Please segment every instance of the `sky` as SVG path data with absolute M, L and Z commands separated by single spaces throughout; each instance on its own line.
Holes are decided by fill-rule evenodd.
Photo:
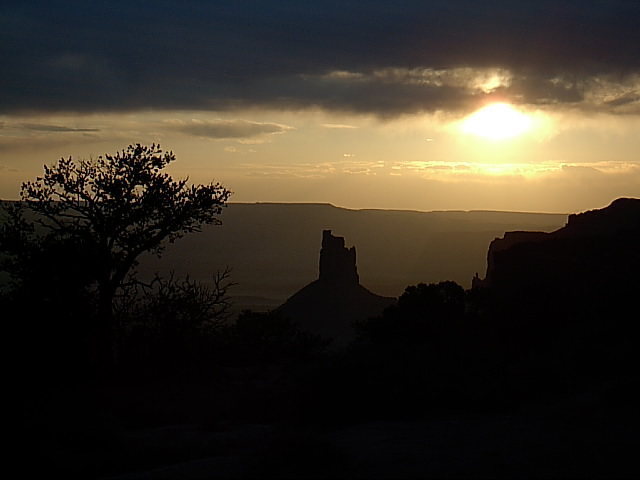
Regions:
M 0 199 L 18 198 L 21 183 L 42 173 L 42 167 L 63 157 L 90 158 L 118 151 L 133 143 L 157 143 L 177 155 L 169 173 L 196 183 L 220 182 L 234 192 L 232 202 L 322 202 L 350 208 L 541 211 L 566 213 L 602 207 L 621 196 L 640 196 L 640 0 L 530 0 L 313 1 L 286 0 L 180 1 L 3 1 L 0 6 Z

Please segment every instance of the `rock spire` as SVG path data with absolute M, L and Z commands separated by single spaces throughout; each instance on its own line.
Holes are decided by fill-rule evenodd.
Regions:
M 356 264 L 356 251 L 355 246 L 346 249 L 344 237 L 333 236 L 331 230 L 323 230 L 322 241 L 322 245 L 320 253 L 319 270 L 319 281 L 338 285 L 359 285 L 359 280 Z

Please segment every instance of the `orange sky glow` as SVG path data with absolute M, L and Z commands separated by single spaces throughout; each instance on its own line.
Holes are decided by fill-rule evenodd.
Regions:
M 279 112 L 269 111 L 217 112 L 145 112 L 122 114 L 32 116 L 4 116 L 0 139 L 0 197 L 16 199 L 21 182 L 38 176 L 44 163 L 50 163 L 63 156 L 88 157 L 114 152 L 133 142 L 158 143 L 176 153 L 178 160 L 171 169 L 175 176 L 188 177 L 195 182 L 220 181 L 234 191 L 233 201 L 323 202 L 351 208 L 434 209 L 482 209 L 567 212 L 603 206 L 618 196 L 640 196 L 640 117 L 547 110 L 528 110 L 501 103 L 481 107 L 466 115 L 425 114 L 389 119 L 314 111 Z
M 39 176 L 43 166 L 63 157 L 93 157 L 118 151 L 133 143 L 158 143 L 178 156 L 171 173 L 201 183 L 217 180 L 233 191 L 233 202 L 323 202 L 351 208 L 500 210 L 570 212 L 602 207 L 619 197 L 640 195 L 640 3 L 623 0 L 571 2 L 544 0 L 516 2 L 408 2 L 400 8 L 382 0 L 349 3 L 327 0 L 320 6 L 280 0 L 260 2 L 169 2 L 153 9 L 134 2 L 116 6 L 91 2 L 76 8 L 65 2 L 8 2 L 0 12 L 3 23 L 0 50 L 6 75 L 0 77 L 0 198 L 17 199 L 21 183 Z M 145 29 L 138 24 L 139 12 L 145 12 Z

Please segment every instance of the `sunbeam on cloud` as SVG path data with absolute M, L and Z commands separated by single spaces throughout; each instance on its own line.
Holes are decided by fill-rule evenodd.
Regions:
M 330 129 L 354 129 L 359 128 L 356 126 L 344 124 L 339 124 L 325 123 L 320 125 L 322 126 L 322 127 Z
M 503 140 L 518 136 L 527 132 L 532 128 L 533 122 L 532 118 L 519 111 L 510 105 L 505 103 L 492 103 L 475 112 L 463 120 L 460 124 L 460 131 L 466 133 L 475 135 L 493 140 Z

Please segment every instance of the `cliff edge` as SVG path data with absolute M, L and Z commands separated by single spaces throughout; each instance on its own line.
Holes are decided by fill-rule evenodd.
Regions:
M 597 303 L 599 298 L 614 298 L 609 295 L 616 291 L 620 294 L 636 294 L 640 277 L 640 199 L 620 198 L 604 208 L 570 215 L 565 226 L 551 233 L 535 232 L 509 232 L 491 242 L 487 257 L 487 271 L 484 279 L 474 278 L 473 288 L 486 288 L 512 299 L 531 299 L 551 305 L 557 303 L 549 300 L 561 298 L 585 305 Z

